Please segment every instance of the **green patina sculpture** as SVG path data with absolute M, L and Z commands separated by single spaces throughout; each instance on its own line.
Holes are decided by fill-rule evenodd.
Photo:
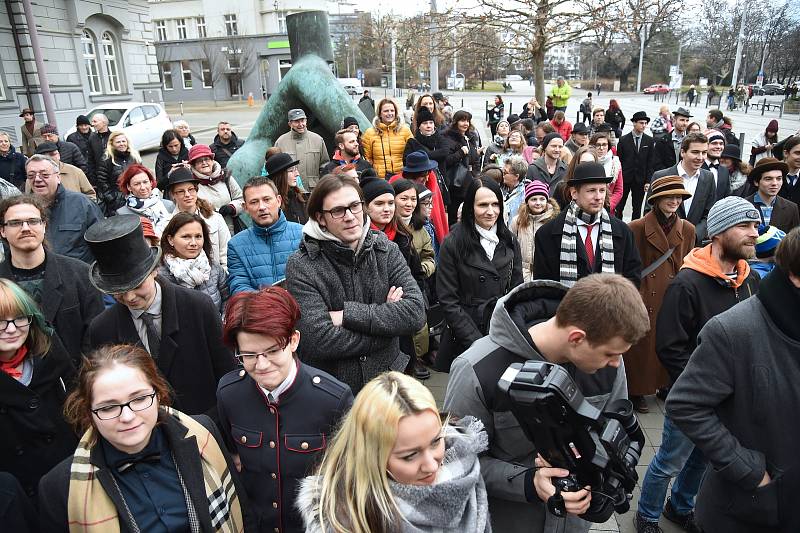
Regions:
M 329 65 L 333 56 L 328 23 L 327 12 L 309 11 L 286 16 L 293 65 L 262 109 L 245 143 L 230 159 L 228 167 L 240 185 L 251 177 L 260 175 L 264 164 L 264 155 L 278 137 L 289 130 L 287 114 L 290 109 L 302 108 L 308 116 L 308 129 L 323 136 L 329 149 L 344 117 L 351 116 L 357 118 L 362 133 L 372 125 L 333 74 Z

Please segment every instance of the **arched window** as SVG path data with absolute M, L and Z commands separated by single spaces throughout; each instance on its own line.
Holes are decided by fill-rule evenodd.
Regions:
M 101 41 L 105 66 L 105 70 L 108 92 L 111 94 L 121 93 L 120 88 L 119 74 L 117 62 L 117 56 L 114 42 L 112 36 L 109 32 L 104 32 Z
M 83 57 L 88 78 L 90 94 L 98 94 L 102 93 L 95 46 L 93 35 L 87 30 L 83 30 L 81 40 Z

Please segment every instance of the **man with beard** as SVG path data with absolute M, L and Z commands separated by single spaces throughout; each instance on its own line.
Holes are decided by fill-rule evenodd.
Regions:
M 245 142 L 238 138 L 232 130 L 230 123 L 222 121 L 218 123 L 217 134 L 209 147 L 214 154 L 214 160 L 218 162 L 224 170 L 229 160 L 232 156 Z
M 353 131 L 349 129 L 343 129 L 338 131 L 335 137 L 335 141 L 337 148 L 331 160 L 322 166 L 319 171 L 319 175 L 325 175 L 332 172 L 337 167 L 346 165 L 351 163 L 355 165 L 359 176 L 365 171 L 373 168 L 371 164 L 361 156 L 360 149 L 360 145 L 357 131 Z
M 702 166 L 702 168 L 710 171 L 714 176 L 716 184 L 716 199 L 718 200 L 727 196 L 731 193 L 730 188 L 730 174 L 728 168 L 724 165 L 720 165 L 720 159 L 726 143 L 725 136 L 723 133 L 717 130 L 706 130 L 704 133 L 708 139 L 709 144 L 706 158 Z
M 653 158 L 653 170 L 656 171 L 668 168 L 673 166 L 678 162 L 683 138 L 686 136 L 689 120 L 692 116 L 690 112 L 683 107 L 679 107 L 673 114 L 673 130 L 671 134 L 666 134 L 660 138 L 655 144 L 655 152 Z
M 325 143 L 321 136 L 308 130 L 306 113 L 301 109 L 293 109 L 288 112 L 288 124 L 290 131 L 280 136 L 275 142 L 275 146 L 299 161 L 298 169 L 304 185 L 307 189 L 312 190 L 320 179 L 319 168 L 330 160 Z
M 619 273 L 638 286 L 640 282 L 641 262 L 639 254 L 634 244 L 633 234 L 625 223 L 609 214 L 604 208 L 607 187 L 612 178 L 608 176 L 602 164 L 591 162 L 577 164 L 573 177 L 566 183 L 573 200 L 560 215 L 542 226 L 536 233 L 535 238 L 533 271 L 535 279 L 551 279 L 571 287 L 578 279 L 593 273 Z
M 732 196 L 721 200 L 712 207 L 708 217 L 708 233 L 712 241 L 708 246 L 693 249 L 686 257 L 683 266 L 666 291 L 656 324 L 656 352 L 673 383 L 678 379 L 698 344 L 698 335 L 706 322 L 757 292 L 759 276 L 749 268 L 747 260 L 755 254 L 755 245 L 761 220 L 758 211 L 745 199 Z M 644 477 L 635 523 L 638 533 L 659 533 L 658 521 L 663 509 L 664 516 L 690 533 L 701 531 L 695 522 L 693 501 L 707 466 L 703 455 L 666 415 L 664 421 L 661 444 Z M 670 480 L 677 477 L 671 488 L 671 495 L 664 507 L 664 501 Z

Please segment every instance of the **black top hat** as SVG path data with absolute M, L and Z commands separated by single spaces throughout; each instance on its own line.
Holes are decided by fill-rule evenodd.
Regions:
M 291 155 L 284 153 L 277 153 L 265 161 L 265 169 L 267 173 L 267 176 L 273 176 L 276 174 L 299 164 L 299 160 L 294 160 Z
M 428 157 L 427 153 L 423 151 L 410 152 L 406 157 L 403 172 L 413 173 L 420 172 L 426 172 L 438 167 L 438 163 Z
M 693 116 L 688 110 L 683 107 L 679 107 L 677 110 L 673 111 L 673 115 L 679 116 L 683 116 L 689 118 Z
M 576 165 L 572 178 L 568 180 L 567 185 L 574 186 L 590 183 L 609 183 L 612 181 L 612 177 L 606 175 L 605 167 L 602 164 L 594 162 L 586 162 Z
M 199 183 L 200 180 L 196 177 L 190 169 L 185 167 L 179 167 L 172 171 L 168 175 L 168 181 L 167 188 L 170 189 L 175 185 L 188 182 Z
M 720 157 L 723 157 L 733 159 L 737 161 L 741 161 L 741 155 L 739 146 L 734 144 L 726 144 L 724 149 Z
M 633 114 L 633 115 L 631 119 L 631 122 L 636 122 L 642 120 L 646 120 L 649 124 L 650 120 L 650 119 L 644 111 L 638 111 Z
M 580 123 L 575 124 L 572 130 L 572 134 L 587 134 L 589 133 L 589 129 L 584 123 L 578 122 Z
M 123 293 L 138 287 L 157 266 L 161 256 L 161 248 L 148 246 L 144 239 L 140 218 L 136 215 L 118 215 L 93 224 L 86 232 L 84 238 L 96 259 L 90 267 L 90 282 L 102 292 L 109 294 Z

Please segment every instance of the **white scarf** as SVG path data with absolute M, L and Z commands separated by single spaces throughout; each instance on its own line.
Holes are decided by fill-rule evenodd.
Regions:
M 201 252 L 196 259 L 185 259 L 174 256 L 170 254 L 165 254 L 164 259 L 169 269 L 180 285 L 190 288 L 194 288 L 206 282 L 210 279 L 211 269 L 211 265 L 205 252 Z
M 497 224 L 493 225 L 488 231 L 477 224 L 475 226 L 480 238 L 480 243 L 490 261 L 492 260 L 496 247 L 499 243 L 499 238 L 497 235 Z
M 150 197 L 146 199 L 141 199 L 131 194 L 126 197 L 126 206 L 135 213 L 148 219 L 152 222 L 155 233 L 160 237 L 171 217 L 163 202 L 159 189 L 154 189 L 151 193 Z

